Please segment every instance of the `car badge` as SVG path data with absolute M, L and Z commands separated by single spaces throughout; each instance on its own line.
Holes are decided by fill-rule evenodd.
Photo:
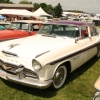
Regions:
M 10 50 L 11 49 L 14 47 L 20 45 L 18 44 L 12 44 L 8 46 Z

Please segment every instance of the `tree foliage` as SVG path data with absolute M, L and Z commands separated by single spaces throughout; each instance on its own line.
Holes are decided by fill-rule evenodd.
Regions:
M 18 3 L 20 4 L 32 4 L 32 2 L 25 0 L 23 0 Z
M 34 8 L 34 12 L 35 11 L 39 8 L 40 8 L 40 4 L 36 3 L 33 4 Z
M 63 9 L 62 11 L 62 7 L 59 2 L 58 5 L 54 7 L 52 5 L 48 5 L 44 3 L 39 3 L 41 4 L 35 3 L 33 4 L 34 8 L 34 11 L 38 9 L 40 7 L 49 14 L 50 14 L 57 17 L 61 17 L 62 13 Z
M 62 15 L 63 9 L 62 11 L 62 7 L 59 2 L 58 5 L 54 7 L 54 12 L 56 17 L 61 17 Z
M 9 0 L 0 0 L 0 3 L 6 3 L 13 4 L 13 2 Z

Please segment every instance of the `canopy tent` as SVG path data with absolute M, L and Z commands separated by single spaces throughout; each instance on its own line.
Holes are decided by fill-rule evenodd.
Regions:
M 28 16 L 32 16 L 33 13 L 27 10 L 23 9 L 1 9 L 0 12 L 0 14 L 6 14 L 17 15 Z
M 4 19 L 5 17 L 1 15 L 0 14 L 0 19 Z
M 47 13 L 40 7 L 39 9 L 34 12 L 33 13 L 32 15 L 36 18 L 38 18 L 44 16 L 48 16 L 52 17 L 53 16 Z

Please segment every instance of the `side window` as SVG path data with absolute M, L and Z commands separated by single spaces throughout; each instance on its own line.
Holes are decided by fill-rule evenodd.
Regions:
M 28 24 L 22 24 L 22 30 L 28 30 L 29 27 Z
M 85 26 L 81 28 L 81 38 L 83 39 L 88 37 L 89 36 L 88 32 L 88 28 Z
M 38 31 L 39 29 L 39 25 L 34 25 L 33 27 L 33 31 Z
M 68 37 L 75 38 L 76 37 L 80 37 L 80 35 L 79 28 L 74 26 L 67 26 L 65 29 L 66 32 Z
M 94 27 L 90 27 L 90 32 L 91 36 L 96 36 L 97 34 L 97 33 Z

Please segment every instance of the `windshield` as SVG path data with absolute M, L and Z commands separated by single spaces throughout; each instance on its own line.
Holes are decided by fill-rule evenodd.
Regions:
M 40 30 L 39 30 L 37 34 L 50 35 L 62 36 L 71 37 L 72 38 L 79 37 L 80 33 L 79 35 L 79 31 L 78 27 L 74 26 L 62 25 L 54 25 L 50 24 L 52 25 L 45 24 L 47 25 L 43 25 Z
M 15 22 L 11 23 L 11 24 L 6 26 L 6 28 L 16 29 L 21 30 L 28 30 L 29 28 L 29 27 L 27 23 L 18 23 Z

